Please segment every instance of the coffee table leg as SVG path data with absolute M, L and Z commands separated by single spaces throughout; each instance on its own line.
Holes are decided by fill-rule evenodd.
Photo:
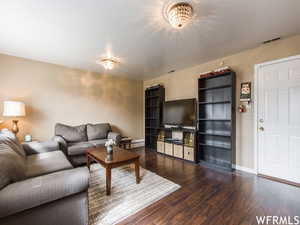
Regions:
M 139 166 L 139 160 L 136 160 L 135 163 L 135 169 L 136 179 L 136 183 L 139 184 L 140 182 Z
M 106 194 L 109 195 L 110 195 L 111 189 L 111 169 L 112 168 L 108 167 L 106 169 Z

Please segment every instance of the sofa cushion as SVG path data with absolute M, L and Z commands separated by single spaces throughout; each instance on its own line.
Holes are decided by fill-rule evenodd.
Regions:
M 67 153 L 71 156 L 85 154 L 86 150 L 89 148 L 95 147 L 93 146 L 95 145 L 89 142 L 80 142 L 78 143 L 70 143 L 68 147 Z
M 17 138 L 12 132 L 7 129 L 2 129 L 0 133 L 0 143 L 3 143 L 9 146 L 11 149 L 24 158 L 26 157 L 25 151 L 24 150 L 22 146 Z
M 49 152 L 37 154 L 34 154 L 27 157 L 26 166 L 26 176 L 29 177 L 33 177 L 51 173 L 54 172 L 67 169 L 73 168 L 71 164 L 67 159 L 65 155 L 60 151 L 52 151 L 54 152 Z
M 61 171 L 43 176 L 36 177 L 12 184 L 4 188 L 0 193 L 0 218 L 5 216 L 11 215 L 19 212 L 41 206 L 46 203 L 49 203 L 65 197 L 87 191 L 89 183 L 89 172 L 87 168 L 81 167 L 83 168 L 79 168 Z M 33 223 L 27 222 L 25 223 L 19 222 L 18 225 L 25 224 L 37 224 L 34 217 L 30 219 L 35 221 Z M 55 225 L 62 224 L 70 224 L 68 223 L 59 223 Z M 72 213 L 81 213 L 76 211 Z M 0 219 L 0 224 L 4 225 L 3 224 Z M 66 214 L 65 214 L 65 216 L 71 216 Z M 41 225 L 46 223 L 40 223 Z
M 55 126 L 55 135 L 61 136 L 62 137 L 68 142 L 80 142 L 87 141 L 86 125 L 74 126 L 70 126 L 58 123 Z
M 37 141 L 31 141 L 33 142 L 28 142 L 22 143 L 23 148 L 27 155 L 37 154 L 47 152 L 55 151 L 60 150 L 58 142 L 54 141 L 45 141 L 41 142 Z
M 96 147 L 101 146 L 104 146 L 106 141 L 108 141 L 108 139 L 101 139 L 99 140 L 93 140 L 88 142 L 92 144 Z
M 0 143 L 0 189 L 13 182 L 19 181 L 24 179 L 25 177 L 25 162 L 24 158 L 19 155 L 14 151 L 7 145 L 3 143 Z
M 87 132 L 88 140 L 103 139 L 107 139 L 107 135 L 110 130 L 111 132 L 111 128 L 109 124 L 107 123 L 103 123 L 99 124 L 87 124 Z
M 87 162 L 86 155 L 84 154 L 80 154 L 82 155 L 76 155 L 72 156 L 69 158 L 73 166 L 74 165 L 76 167 L 83 165 L 85 165 Z
M 24 204 L 20 205 L 12 206 L 11 201 L 15 201 L 15 203 L 18 203 L 20 197 L 20 193 L 24 193 L 24 190 L 16 190 L 14 186 L 11 190 L 5 190 L 5 194 L 9 191 L 14 193 L 18 193 L 18 196 L 14 196 L 9 203 L 9 207 L 1 208 L 1 204 L 1 200 L 6 202 L 2 203 L 7 205 L 7 200 L 1 198 L 4 196 L 0 194 L 0 215 L 7 215 L 9 212 L 11 215 L 0 219 L 0 224 L 5 225 L 88 225 L 89 223 L 88 200 L 86 191 L 79 193 L 44 204 L 39 203 L 39 206 L 32 208 L 19 212 L 15 216 L 14 212 L 23 208 L 24 208 Z M 33 204 L 40 199 L 34 198 L 35 194 L 32 194 L 27 197 L 32 197 L 33 201 L 28 199 L 29 203 Z M 47 193 L 49 191 L 43 186 L 37 191 L 43 190 Z M 22 198 L 22 204 L 24 201 Z M 28 204 L 30 208 L 31 205 Z

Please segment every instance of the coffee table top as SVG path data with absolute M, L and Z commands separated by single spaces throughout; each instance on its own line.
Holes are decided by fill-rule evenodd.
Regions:
M 107 155 L 108 155 L 105 147 L 99 146 L 101 147 L 92 148 L 87 150 L 87 154 L 91 156 L 98 161 L 99 161 L 106 164 L 115 164 L 129 161 L 140 158 L 139 157 L 139 155 L 137 153 L 133 152 L 120 148 L 116 146 L 113 146 L 113 149 L 112 160 L 110 161 L 107 160 Z

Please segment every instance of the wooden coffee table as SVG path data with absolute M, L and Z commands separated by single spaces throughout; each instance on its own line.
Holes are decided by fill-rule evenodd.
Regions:
M 140 183 L 139 168 L 139 155 L 133 152 L 119 148 L 119 147 L 114 146 L 113 149 L 112 160 L 110 161 L 106 159 L 108 155 L 105 147 L 99 147 L 88 149 L 86 153 L 87 161 L 87 165 L 90 170 L 90 165 L 91 161 L 95 161 L 103 166 L 106 170 L 106 194 L 110 196 L 111 188 L 111 172 L 112 168 L 114 168 L 133 163 L 135 164 L 135 168 L 136 182 L 138 184 Z

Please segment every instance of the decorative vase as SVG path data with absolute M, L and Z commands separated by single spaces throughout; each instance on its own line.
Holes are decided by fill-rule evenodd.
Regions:
M 108 154 L 112 154 L 113 151 L 113 147 L 110 145 L 106 147 L 106 149 Z
M 106 161 L 112 161 L 113 159 L 113 154 L 107 154 L 106 159 Z

